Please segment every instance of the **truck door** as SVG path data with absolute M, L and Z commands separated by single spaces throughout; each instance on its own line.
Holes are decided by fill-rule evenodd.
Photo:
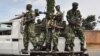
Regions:
M 20 29 L 20 21 L 13 21 L 12 36 L 11 35 L 12 45 L 12 52 L 13 50 L 12 54 L 17 55 L 21 54 L 20 53 L 20 51 L 19 40 L 21 39 L 20 34 L 21 34 Z
M 0 23 L 0 54 L 12 54 L 12 46 L 11 42 L 12 42 L 11 38 L 12 32 L 12 22 L 7 22 L 3 23 Z

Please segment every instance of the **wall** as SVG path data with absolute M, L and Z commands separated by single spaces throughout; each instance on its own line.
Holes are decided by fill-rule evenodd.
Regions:
M 91 44 L 100 45 L 100 31 L 94 30 L 88 31 L 90 30 L 86 30 L 84 34 L 85 34 L 87 44 Z

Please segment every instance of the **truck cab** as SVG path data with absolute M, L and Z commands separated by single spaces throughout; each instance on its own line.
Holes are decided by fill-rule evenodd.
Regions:
M 15 55 L 20 55 L 21 54 L 20 50 L 21 50 L 22 47 L 23 49 L 23 43 L 22 45 L 23 41 L 23 38 L 21 32 L 21 22 L 19 21 L 10 21 L 6 22 L 0 22 L 0 54 L 6 54 L 4 55 L 8 54 Z

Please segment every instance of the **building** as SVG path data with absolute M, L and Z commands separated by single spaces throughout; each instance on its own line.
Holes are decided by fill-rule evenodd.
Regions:
M 100 30 L 86 30 L 84 34 L 85 34 L 87 46 L 90 47 L 92 47 L 92 49 L 98 49 L 99 48 L 100 50 Z

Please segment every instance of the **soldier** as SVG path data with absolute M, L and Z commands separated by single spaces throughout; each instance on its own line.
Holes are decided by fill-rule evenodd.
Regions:
M 51 46 L 52 36 L 52 26 L 54 22 L 52 21 L 54 21 L 53 18 L 53 14 L 51 12 L 50 15 L 47 17 L 46 22 L 46 51 L 50 51 L 51 50 Z
M 38 37 L 37 48 L 38 50 L 42 50 L 45 39 L 45 35 L 43 34 L 45 34 L 45 30 L 43 24 L 43 22 L 39 19 L 38 19 L 36 24 L 35 25 L 35 29 L 36 37 Z
M 61 28 L 59 27 L 62 20 L 62 12 L 60 10 L 60 6 L 59 5 L 57 6 L 56 7 L 57 12 L 55 16 L 54 13 L 54 11 L 51 13 L 50 14 L 47 21 L 47 28 L 46 26 L 47 30 L 47 35 L 46 39 L 47 37 L 46 42 L 47 50 L 49 50 L 50 52 L 51 48 L 51 41 L 53 41 L 53 51 L 58 51 L 57 44 L 58 46 L 58 38 L 60 33 L 59 29 Z
M 60 36 L 60 30 L 59 32 L 60 28 L 61 27 L 58 27 L 54 26 L 52 30 L 52 35 L 53 45 L 53 49 L 51 50 L 55 51 L 59 51 L 57 47 L 58 43 L 58 39 Z
M 31 4 L 27 4 L 26 8 L 27 12 L 18 17 L 13 19 L 13 20 L 22 18 L 23 16 L 23 25 L 25 26 L 24 31 L 23 35 L 24 34 L 23 40 L 24 44 L 24 49 L 21 51 L 27 51 L 28 49 L 28 44 L 30 40 L 34 48 L 35 51 L 36 47 L 36 41 L 34 29 L 35 29 L 35 23 L 34 25 L 35 21 L 35 17 L 39 15 L 35 12 L 37 11 L 33 12 L 35 11 L 32 11 L 32 5 Z
M 69 27 L 72 28 L 73 31 L 75 35 L 76 36 L 80 39 L 81 43 L 80 42 L 81 46 L 81 51 L 84 51 L 85 50 L 84 46 L 84 42 L 85 38 L 83 32 L 83 31 L 80 24 L 81 24 L 81 19 L 82 21 L 81 17 L 82 17 L 80 12 L 81 11 L 77 10 L 78 6 L 78 4 L 79 3 L 76 2 L 72 3 L 72 9 L 67 12 L 67 16 L 66 16 L 69 23 Z M 72 43 L 74 43 L 73 41 Z
M 53 40 L 53 51 L 58 51 L 57 44 L 58 46 L 58 39 L 60 36 L 60 29 L 62 28 L 61 25 L 62 20 L 63 16 L 63 14 L 60 10 L 60 5 L 58 5 L 54 8 L 56 8 L 57 12 L 54 16 L 54 17 L 53 21 L 54 19 L 53 28 L 52 38 Z
M 46 36 L 47 34 L 46 41 L 46 48 L 47 46 L 46 50 L 49 51 L 51 50 L 51 43 L 53 40 L 53 51 L 58 51 L 57 45 L 58 43 L 58 36 L 59 38 L 58 34 L 59 36 L 59 31 L 56 30 L 58 29 L 56 25 L 55 26 L 55 22 L 54 18 L 55 20 L 55 15 L 51 13 L 49 16 L 49 18 L 47 22 L 47 27 Z
M 75 45 L 73 43 L 75 35 L 74 34 L 72 30 L 68 25 L 67 27 L 66 21 L 63 21 L 61 25 L 62 25 L 63 28 L 61 28 L 60 33 L 61 31 L 61 35 L 60 36 L 64 37 L 66 41 L 65 42 L 65 51 L 69 51 L 73 49 L 71 48 Z
M 55 22 L 55 24 L 59 26 L 60 26 L 61 23 L 63 19 L 63 14 L 60 9 L 60 5 L 58 5 L 55 7 L 57 12 L 55 16 L 55 20 L 54 18 Z

